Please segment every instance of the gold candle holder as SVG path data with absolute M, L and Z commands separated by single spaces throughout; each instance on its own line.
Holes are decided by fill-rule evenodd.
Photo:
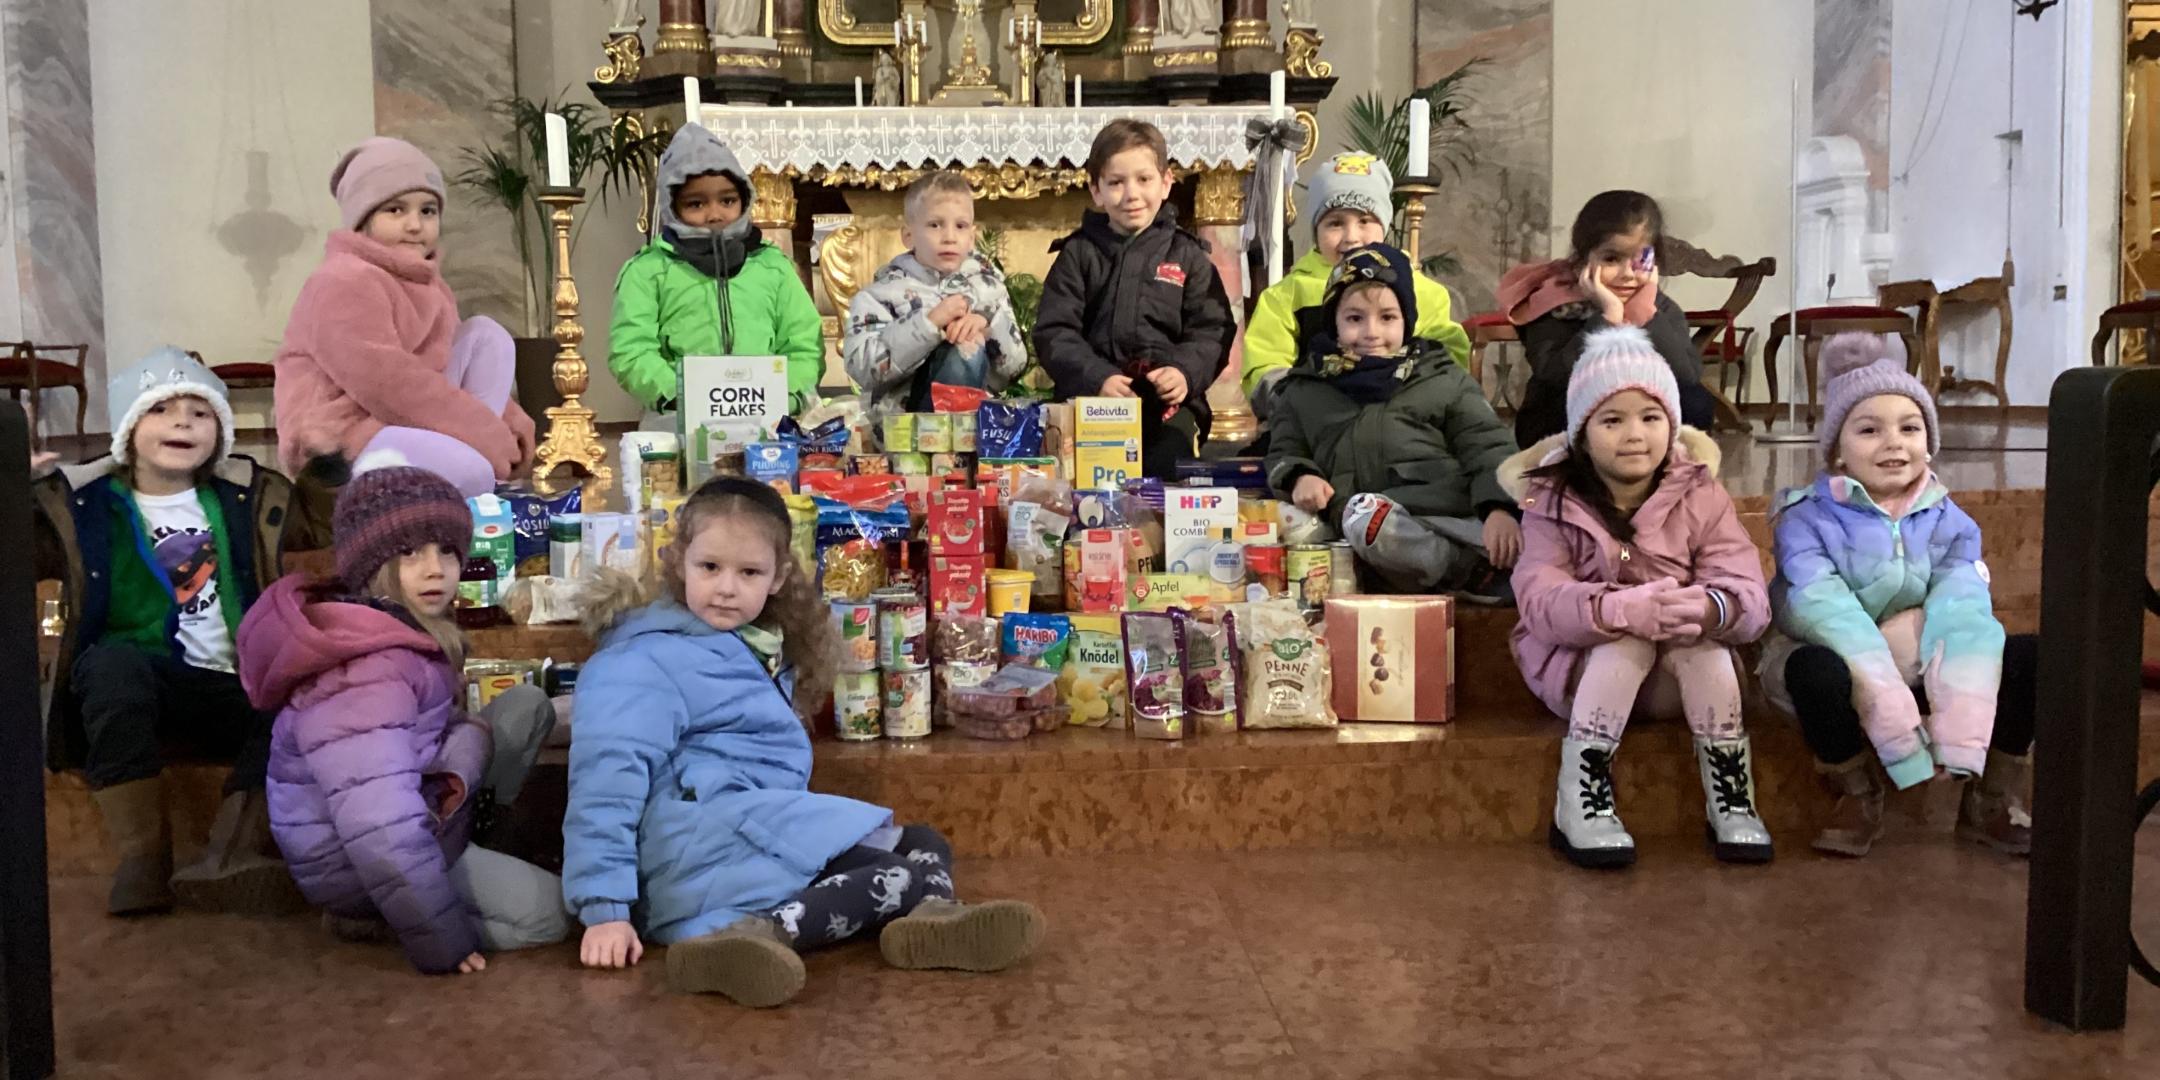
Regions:
M 578 318 L 579 295 L 570 266 L 570 240 L 574 208 L 584 201 L 583 189 L 549 187 L 536 198 L 549 209 L 556 256 L 551 334 L 560 347 L 552 368 L 553 381 L 564 402 L 545 411 L 549 430 L 535 454 L 534 479 L 543 479 L 565 464 L 581 468 L 598 490 L 604 490 L 614 481 L 595 423 L 595 413 L 580 400 L 588 385 L 589 368 L 579 348 L 585 335 Z
M 1424 178 L 1410 178 L 1396 183 L 1393 192 L 1409 197 L 1403 208 L 1405 221 L 1404 228 L 1404 251 L 1414 268 L 1420 264 L 1423 219 L 1426 212 L 1426 200 L 1438 191 L 1438 186 L 1429 182 Z
M 910 106 L 921 105 L 925 99 L 922 78 L 922 65 L 923 51 L 927 43 L 927 21 L 910 13 L 897 24 L 898 35 L 904 72 L 905 103 Z

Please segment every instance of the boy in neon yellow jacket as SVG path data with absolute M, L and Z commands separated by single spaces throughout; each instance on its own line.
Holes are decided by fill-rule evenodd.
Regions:
M 748 216 L 755 188 L 736 156 L 707 129 L 694 125 L 679 130 L 660 160 L 655 205 L 657 236 L 624 266 L 617 280 L 608 365 L 621 387 L 650 411 L 673 412 L 684 355 L 783 355 L 787 358 L 790 412 L 799 412 L 815 401 L 825 365 L 821 321 L 810 294 L 786 253 L 765 241 Z
M 1272 410 L 1274 385 L 1293 365 L 1299 353 L 1300 311 L 1318 312 L 1330 273 L 1344 250 L 1385 240 L 1393 181 L 1387 165 L 1369 153 L 1346 152 L 1320 163 L 1308 186 L 1307 219 L 1313 228 L 1314 248 L 1293 265 L 1282 280 L 1262 293 L 1245 331 L 1242 384 L 1258 418 L 1266 419 Z M 1470 343 L 1467 333 L 1452 319 L 1450 293 L 1438 283 L 1420 274 L 1415 276 L 1415 299 L 1420 318 L 1410 337 L 1439 341 L 1458 364 L 1467 364 Z

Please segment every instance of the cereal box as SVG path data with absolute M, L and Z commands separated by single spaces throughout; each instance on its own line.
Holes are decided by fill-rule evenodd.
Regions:
M 1106 398 L 1084 397 L 1074 399 L 1074 484 L 1076 488 L 1093 489 L 1114 488 L 1141 474 L 1141 404 L 1139 398 Z

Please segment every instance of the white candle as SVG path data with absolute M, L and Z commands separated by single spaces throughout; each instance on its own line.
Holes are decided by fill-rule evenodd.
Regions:
M 1274 71 L 1269 74 L 1269 103 L 1272 119 L 1279 120 L 1284 119 L 1286 108 L 1286 77 L 1283 71 Z
M 863 83 L 861 76 L 856 76 L 853 81 L 854 87 L 854 101 L 856 109 L 862 108 L 864 104 Z
M 547 113 L 544 119 L 547 159 L 547 174 L 549 187 L 566 188 L 571 186 L 567 123 L 564 117 L 555 113 Z
M 1040 19 L 1036 19 L 1031 22 L 1034 32 L 1034 42 L 1037 48 L 1041 48 L 1043 39 L 1042 35 L 1043 29 Z
M 686 76 L 683 80 L 683 87 L 686 116 L 686 123 L 693 124 L 702 123 L 699 118 L 701 110 L 701 88 L 698 78 Z
M 1430 102 L 1421 96 L 1410 101 L 1408 119 L 1409 123 L 1406 172 L 1410 178 L 1424 178 L 1429 171 L 1430 125 Z
M 1008 47 L 1014 47 L 1017 43 L 1016 30 L 1017 20 L 1013 20 L 1007 22 L 1007 41 Z
M 1083 107 L 1082 90 L 1083 81 L 1081 76 L 1075 75 L 1073 82 L 1073 107 L 1078 108 Z
M 896 20 L 894 24 L 894 38 L 896 47 L 902 46 L 903 35 L 902 22 Z

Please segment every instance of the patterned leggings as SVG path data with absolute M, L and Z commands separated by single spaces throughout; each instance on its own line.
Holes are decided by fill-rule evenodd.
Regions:
M 1696 736 L 1715 739 L 1732 739 L 1742 735 L 1742 702 L 1733 655 L 1727 646 L 1710 640 L 1690 644 L 1660 643 L 1628 636 L 1590 648 L 1572 694 L 1569 735 L 1573 738 L 1618 741 L 1636 710 L 1661 719 L 1681 714 Z
M 892 852 L 857 845 L 832 860 L 809 887 L 767 914 L 799 952 L 830 945 L 879 928 L 930 898 L 953 899 L 950 845 L 936 830 L 922 824 L 904 827 Z

